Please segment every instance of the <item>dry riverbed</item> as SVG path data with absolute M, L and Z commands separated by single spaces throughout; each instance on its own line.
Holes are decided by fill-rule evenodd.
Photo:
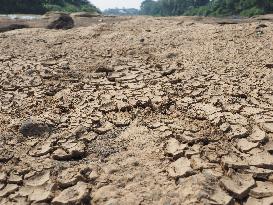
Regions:
M 239 205 L 268 205 L 273 203 L 273 29 L 272 21 L 255 19 L 236 21 L 181 17 L 165 18 L 135 17 L 120 21 L 97 21 L 97 23 L 64 31 L 39 28 L 30 28 L 0 33 L 0 204 L 41 204 L 152 205 L 196 205 L 200 204 Z

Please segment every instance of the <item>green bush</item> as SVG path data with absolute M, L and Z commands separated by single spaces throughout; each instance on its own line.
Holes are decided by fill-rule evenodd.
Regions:
M 264 14 L 264 10 L 260 8 L 254 7 L 251 8 L 246 10 L 241 11 L 240 14 L 241 16 L 245 16 L 249 17 L 257 15 L 261 15 Z
M 93 5 L 87 0 L 0 0 L 0 13 L 10 14 L 15 13 L 21 13 L 38 14 L 42 14 L 48 11 L 54 11 L 73 12 L 85 11 L 88 12 L 96 12 L 100 13 L 100 11 Z

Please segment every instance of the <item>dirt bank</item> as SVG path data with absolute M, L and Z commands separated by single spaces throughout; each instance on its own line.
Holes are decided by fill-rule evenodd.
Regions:
M 64 31 L 49 30 L 38 28 L 25 29 L 0 33 L 0 169 L 0 204 L 116 204 L 126 205 L 131 204 L 151 205 L 246 204 L 273 204 L 273 101 L 272 97 L 273 73 L 273 24 L 267 20 L 245 20 L 236 24 L 220 23 L 216 20 L 185 17 L 161 18 L 143 17 L 135 17 L 125 21 L 107 22 L 100 22 L 87 27 L 80 27 Z

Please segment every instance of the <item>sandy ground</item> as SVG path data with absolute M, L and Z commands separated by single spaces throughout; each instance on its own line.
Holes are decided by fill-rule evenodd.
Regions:
M 65 31 L 48 30 L 39 28 L 25 29 L 0 33 L 0 204 L 84 204 L 107 205 L 197 205 L 201 204 L 228 205 L 269 205 L 273 203 L 273 70 L 273 25 L 271 21 L 261 20 L 242 21 L 237 24 L 220 24 L 210 19 L 183 17 L 164 18 L 136 17 L 123 21 L 94 24 L 88 27 L 80 27 Z

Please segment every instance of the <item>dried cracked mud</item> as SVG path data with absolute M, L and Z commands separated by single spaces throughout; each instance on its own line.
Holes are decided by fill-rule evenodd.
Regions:
M 64 31 L 58 31 L 35 28 L 13 31 L 0 34 L 0 189 L 0 204 L 50 204 L 59 205 L 70 204 L 121 205 L 197 205 L 201 204 L 228 205 L 273 205 L 273 24 L 269 20 L 227 24 L 209 23 L 187 17 L 165 18 L 136 17 L 128 20 L 114 23 L 100 23 L 87 27 L 82 27 Z

